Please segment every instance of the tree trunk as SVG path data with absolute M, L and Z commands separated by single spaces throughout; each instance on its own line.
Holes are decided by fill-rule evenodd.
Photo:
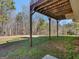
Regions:
M 2 21 L 2 37 L 4 35 L 4 31 L 3 26 L 4 28 L 4 23 Z

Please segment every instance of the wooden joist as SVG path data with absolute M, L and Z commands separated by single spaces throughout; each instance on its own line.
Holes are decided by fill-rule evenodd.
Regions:
M 45 0 L 45 2 L 41 3 L 41 4 L 36 6 L 34 10 L 38 12 L 53 18 L 58 19 L 64 19 L 65 18 L 65 14 L 73 12 L 72 11 L 72 10 L 69 0 L 49 0 L 51 1 Z
M 47 1 L 46 2 L 39 5 L 39 4 L 35 7 L 35 11 L 38 7 L 39 9 L 47 7 L 55 3 L 59 2 L 58 0 L 55 0 L 55 2 L 49 2 Z M 41 6 L 41 7 L 40 6 Z M 40 7 L 40 8 L 39 8 Z
M 49 11 L 44 10 L 40 11 L 36 11 L 47 16 L 54 18 L 58 20 L 59 18 L 59 20 L 63 19 L 67 19 L 65 17 L 65 15 L 59 16 L 57 16 Z
M 72 11 L 71 7 L 69 6 L 71 5 L 67 5 L 67 7 L 61 7 L 57 9 L 53 9 L 53 14 L 54 13 L 63 11 L 63 12 L 71 10 Z M 52 11 L 52 10 L 48 10 L 51 11 Z M 56 10 L 56 11 L 55 12 L 55 10 Z
M 67 10 L 69 11 L 61 11 L 55 12 L 55 15 L 64 15 L 72 12 L 72 10 Z
M 36 9 L 39 10 L 43 9 L 47 7 L 48 7 L 48 9 L 56 7 L 63 4 L 68 2 L 68 0 L 58 0 L 54 2 L 53 1 L 49 3 L 47 3 L 47 4 L 43 6 L 40 6 Z M 52 3 L 52 4 L 51 5 L 51 3 Z
M 58 11 L 58 10 L 61 10 L 64 9 L 65 12 L 65 8 L 67 8 L 67 9 L 72 9 L 70 8 L 71 6 L 68 3 L 64 4 L 64 5 L 58 6 L 54 8 L 53 7 L 51 9 L 48 9 L 48 8 L 44 9 L 44 10 L 53 11 L 54 12 L 54 10 L 57 10 Z M 41 9 L 41 10 L 43 10 Z M 61 7 L 62 7 L 62 8 Z M 60 9 L 61 8 L 61 9 Z
M 47 10 L 52 10 L 57 9 L 63 7 L 61 8 L 66 7 L 70 4 L 69 3 L 65 3 L 60 5 L 50 8 L 51 9 L 48 8 Z
M 58 17 L 56 16 L 52 13 L 48 11 L 44 10 L 40 11 L 40 10 L 36 12 L 39 12 L 43 14 L 56 19 Z

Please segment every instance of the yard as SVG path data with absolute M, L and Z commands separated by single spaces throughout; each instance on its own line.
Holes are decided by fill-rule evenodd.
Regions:
M 1 58 L 0 59 L 2 58 L 7 59 L 43 59 L 41 58 L 48 54 L 59 58 L 60 59 L 69 59 L 73 57 L 73 59 L 79 59 L 79 55 L 78 57 L 79 53 L 78 55 L 79 51 L 75 52 L 77 51 L 73 52 L 73 50 L 77 50 L 79 49 L 77 48 L 76 47 L 78 47 L 79 47 L 79 46 L 76 46 L 74 43 L 77 38 L 78 37 L 66 36 L 59 36 L 58 38 L 55 36 L 54 35 L 50 41 L 48 37 L 41 37 L 33 38 L 33 47 L 29 47 L 29 43 L 30 43 L 28 38 L 20 38 L 24 40 L 20 41 L 12 42 L 8 42 L 4 44 L 0 45 L 0 56 Z M 74 49 L 72 48 L 75 47 L 75 48 Z M 19 37 L 18 39 L 20 39 Z

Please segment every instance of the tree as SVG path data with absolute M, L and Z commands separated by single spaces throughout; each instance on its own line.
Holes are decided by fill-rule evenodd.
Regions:
M 8 17 L 7 18 L 8 12 L 9 11 L 15 9 L 13 0 L 0 0 L 0 14 L 1 12 L 0 16 L 4 16 L 1 18 L 0 19 L 1 20 L 5 19 L 5 21 Z
M 43 30 L 45 30 L 45 29 L 47 26 L 47 24 L 44 19 L 40 18 L 39 21 L 37 28 L 37 32 L 39 32 Z
M 75 34 L 78 34 L 79 32 L 79 23 L 74 23 Z
M 17 28 L 16 26 L 17 30 L 16 28 L 16 34 L 22 34 L 23 24 L 23 16 L 21 12 L 17 14 L 16 18 Z
M 73 23 L 69 23 L 64 25 L 65 30 L 67 30 L 67 34 L 74 34 L 73 31 L 74 30 L 73 27 Z M 73 29 L 73 30 L 72 31 L 72 29 Z
M 13 0 L 0 0 L 0 23 L 2 23 L 2 33 L 4 33 L 3 29 L 3 25 L 7 20 L 8 22 L 8 11 L 15 9 L 14 3 Z
M 30 27 L 30 23 L 29 25 L 30 21 L 30 16 L 29 18 L 30 14 L 29 7 L 30 6 L 24 5 L 23 4 L 21 13 L 23 17 L 22 21 L 23 19 L 23 34 L 29 34 L 30 33 L 30 29 L 29 31 Z

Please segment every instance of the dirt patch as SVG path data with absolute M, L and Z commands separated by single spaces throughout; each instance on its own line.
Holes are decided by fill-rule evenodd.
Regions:
M 40 48 L 45 49 L 53 50 L 54 49 L 59 49 L 57 50 L 65 52 L 66 51 L 65 46 L 65 44 L 60 42 L 51 42 L 53 41 L 49 42 L 46 44 L 42 44 L 44 45 L 40 46 Z
M 78 39 L 74 41 L 74 44 L 77 46 L 79 46 L 79 39 Z

